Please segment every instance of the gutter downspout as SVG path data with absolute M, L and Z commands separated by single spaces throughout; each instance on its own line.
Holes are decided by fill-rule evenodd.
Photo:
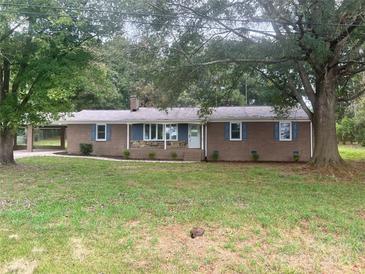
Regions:
M 205 125 L 205 139 L 204 137 L 205 141 L 205 160 L 207 160 L 208 156 L 208 131 L 207 122 Z
M 167 148 L 166 132 L 166 124 L 163 125 L 164 140 L 164 150 L 168 149 Z
M 127 150 L 129 150 L 130 146 L 130 125 L 131 124 L 127 123 Z
M 204 142 L 205 144 L 204 140 L 205 136 L 204 131 L 204 126 L 205 125 L 201 124 L 201 150 L 204 150 Z
M 310 157 L 313 158 L 313 129 L 312 120 L 310 123 Z

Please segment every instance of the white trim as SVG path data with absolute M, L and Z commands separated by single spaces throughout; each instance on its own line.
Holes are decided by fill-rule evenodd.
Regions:
M 96 131 L 95 135 L 96 133 L 95 140 L 98 142 L 105 142 L 107 139 L 107 124 L 96 124 Z M 98 127 L 100 126 L 104 126 L 105 128 L 105 137 L 102 139 L 98 138 Z
M 310 155 L 312 159 L 313 157 L 313 125 L 311 121 L 310 123 Z
M 108 124 L 128 124 L 126 123 L 133 124 L 157 124 L 161 123 L 174 124 L 201 124 L 202 121 L 195 121 L 197 120 L 191 121 L 187 120 L 171 121 L 165 120 L 167 121 L 145 121 L 147 120 L 141 121 L 129 121 L 131 120 L 125 121 L 112 121 L 108 120 L 106 121 L 67 121 L 56 123 L 52 123 L 49 125 L 64 125 L 85 124 L 105 123 Z M 237 121 L 244 122 L 279 122 L 282 120 L 274 119 L 261 119 L 263 120 L 255 119 L 244 119 L 238 120 L 237 118 Z M 216 119 L 214 120 L 209 120 L 206 122 L 211 123 L 230 122 L 235 120 L 220 119 Z M 291 119 L 291 121 L 296 122 L 311 122 L 311 120 L 307 119 Z
M 230 122 L 229 133 L 229 140 L 232 141 L 242 141 L 242 122 L 238 122 L 232 121 Z M 233 140 L 232 136 L 232 124 L 239 124 L 240 132 L 240 136 L 238 140 L 238 138 L 234 138 Z
M 284 142 L 288 142 L 292 141 L 292 121 L 284 120 L 280 121 L 279 122 L 279 141 Z M 281 124 L 285 124 L 283 123 L 288 124 L 289 122 L 290 126 L 290 138 L 288 139 L 282 139 L 281 134 Z
M 128 122 L 127 127 L 127 150 L 131 149 L 130 148 L 130 125 Z

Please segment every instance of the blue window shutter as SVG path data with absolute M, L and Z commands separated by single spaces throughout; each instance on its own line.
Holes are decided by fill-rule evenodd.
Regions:
M 248 134 L 247 123 L 242 123 L 242 140 L 245 141 L 248 139 Z
M 275 122 L 277 123 L 274 123 L 274 140 L 279 141 L 279 122 Z
M 224 140 L 230 140 L 230 124 L 231 123 L 228 122 L 224 123 Z
M 178 139 L 179 141 L 183 141 L 188 142 L 188 124 L 178 124 Z
M 105 127 L 108 127 L 106 129 L 107 135 L 106 136 L 106 140 L 109 141 L 111 140 L 112 129 L 112 125 L 109 124 Z
M 293 140 L 296 140 L 298 138 L 299 134 L 299 123 L 297 122 L 292 122 L 292 134 Z
M 90 137 L 91 141 L 96 141 L 96 124 L 92 124 L 91 126 Z
M 131 140 L 135 141 L 139 141 L 143 140 L 143 124 L 134 124 L 133 123 L 132 128 Z

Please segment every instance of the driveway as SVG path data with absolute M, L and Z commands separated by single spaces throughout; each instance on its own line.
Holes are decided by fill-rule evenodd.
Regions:
M 27 150 L 15 150 L 14 153 L 14 158 L 17 159 L 18 159 L 26 157 L 41 156 L 51 156 L 55 154 L 56 153 L 65 152 L 62 150 L 58 150 L 40 149 L 36 149 L 32 152 L 28 152 Z

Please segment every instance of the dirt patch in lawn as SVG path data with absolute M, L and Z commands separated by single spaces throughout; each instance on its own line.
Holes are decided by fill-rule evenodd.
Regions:
M 352 273 L 364 265 L 361 259 L 355 262 L 345 261 L 351 251 L 336 240 L 336 243 L 327 243 L 319 239 L 304 226 L 280 231 L 279 236 L 273 236 L 268 230 L 262 229 L 258 232 L 251 226 L 235 229 L 205 226 L 204 236 L 191 239 L 189 232 L 192 226 L 188 225 L 174 224 L 157 229 L 154 233 L 145 234 L 144 230 L 140 231 L 140 238 L 135 247 L 135 251 L 148 250 L 148 254 L 152 253 L 158 258 L 164 271 L 168 272 L 193 271 L 205 273 L 236 272 L 242 271 L 247 272 L 260 270 L 271 272 L 285 272 L 292 270 L 308 273 L 320 272 L 325 273 Z M 143 261 L 134 262 L 136 268 L 147 270 L 150 264 L 148 259 Z
M 221 272 L 229 265 L 238 265 L 242 260 L 239 255 L 223 247 L 224 243 L 227 239 L 226 231 L 210 227 L 205 227 L 205 232 L 203 236 L 192 239 L 190 236 L 190 232 L 191 226 L 176 224 L 164 227 L 158 231 L 158 243 L 154 248 L 161 260 L 164 261 L 163 268 L 167 271 L 177 271 L 176 261 L 180 261 L 184 265 L 198 265 L 198 272 Z
M 82 239 L 76 238 L 72 238 L 71 241 L 72 251 L 72 255 L 74 259 L 81 261 L 85 260 L 85 258 L 89 255 L 89 251 L 85 246 L 83 243 Z
M 12 273 L 23 274 L 33 274 L 37 267 L 37 262 L 35 261 L 28 261 L 24 259 L 18 259 L 13 261 L 4 267 L 0 272 L 2 274 Z

